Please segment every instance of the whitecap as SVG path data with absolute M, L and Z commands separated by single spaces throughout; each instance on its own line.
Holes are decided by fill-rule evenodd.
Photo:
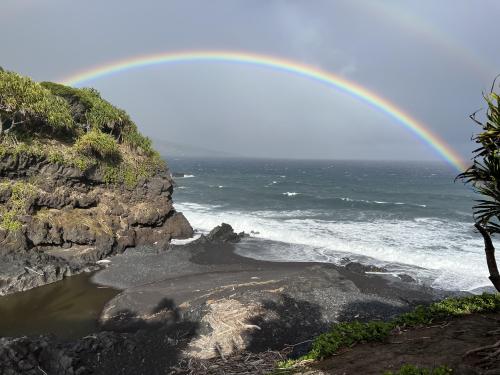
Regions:
M 234 210 L 225 210 L 219 206 L 203 205 L 195 203 L 176 203 L 176 208 L 183 213 L 196 230 L 208 231 L 222 222 L 230 223 L 236 232 L 259 232 L 253 236 L 261 240 L 280 242 L 283 247 L 259 246 L 245 252 L 241 255 L 267 260 L 312 262 L 316 261 L 338 263 L 346 255 L 352 259 L 370 258 L 372 263 L 376 261 L 383 265 L 391 265 L 404 263 L 405 273 L 419 280 L 423 280 L 435 287 L 452 290 L 470 290 L 489 284 L 487 270 L 484 263 L 481 238 L 471 230 L 469 223 L 460 222 L 431 217 L 402 220 L 398 219 L 372 219 L 368 221 L 350 220 L 337 221 L 320 219 L 316 211 L 304 216 L 305 212 L 298 210 L 287 212 L 258 211 L 254 212 Z M 385 268 L 392 272 L 393 268 Z

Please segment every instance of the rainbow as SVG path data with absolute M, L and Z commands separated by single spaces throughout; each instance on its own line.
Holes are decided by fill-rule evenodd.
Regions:
M 73 86 L 80 85 L 103 77 L 133 69 L 164 64 L 206 62 L 235 63 L 269 68 L 303 77 L 321 83 L 350 95 L 366 103 L 391 117 L 431 147 L 441 157 L 459 171 L 466 170 L 466 165 L 456 151 L 426 126 L 386 99 L 359 85 L 342 77 L 315 67 L 284 59 L 263 55 L 238 52 L 218 51 L 187 51 L 163 53 L 136 57 L 98 66 L 72 75 L 59 81 L 63 84 Z
M 401 29 L 409 32 L 427 44 L 433 45 L 435 49 L 446 52 L 456 60 L 460 65 L 464 65 L 480 74 L 482 78 L 486 78 L 490 79 L 495 76 L 497 68 L 482 56 L 471 49 L 470 46 L 465 46 L 457 40 L 450 34 L 445 32 L 434 24 L 412 12 L 408 11 L 407 7 L 402 6 L 402 4 L 397 2 L 389 2 L 352 1 L 362 11 L 375 17 L 385 18 L 393 24 L 398 25 Z

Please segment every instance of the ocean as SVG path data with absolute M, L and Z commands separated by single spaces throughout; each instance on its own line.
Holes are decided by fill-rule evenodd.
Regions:
M 456 173 L 450 166 L 438 163 L 410 162 L 266 160 L 254 159 L 190 159 L 168 158 L 171 172 L 184 177 L 175 177 L 176 185 L 173 198 L 177 210 L 183 212 L 198 233 L 204 233 L 223 222 L 231 224 L 235 230 L 247 232 L 252 236 L 237 245 L 237 253 L 260 260 L 322 262 L 345 264 L 348 260 L 385 267 L 390 273 L 406 273 L 421 283 L 439 289 L 471 291 L 489 284 L 482 239 L 473 229 L 472 207 L 477 197 L 469 187 L 454 181 Z

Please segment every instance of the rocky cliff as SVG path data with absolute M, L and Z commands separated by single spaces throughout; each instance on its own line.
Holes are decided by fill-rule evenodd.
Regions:
M 60 279 L 71 274 L 95 267 L 95 262 L 131 247 L 140 246 L 165 249 L 172 238 L 187 238 L 192 236 L 192 228 L 182 214 L 175 211 L 172 202 L 173 183 L 167 166 L 152 148 L 150 140 L 142 136 L 125 112 L 111 105 L 93 89 L 77 89 L 50 83 L 39 84 L 14 73 L 0 71 L 0 258 L 0 295 L 26 289 Z

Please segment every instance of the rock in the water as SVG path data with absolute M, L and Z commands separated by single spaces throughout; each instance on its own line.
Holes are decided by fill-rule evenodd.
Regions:
M 212 229 L 206 237 L 209 242 L 227 242 L 236 243 L 238 242 L 247 235 L 243 232 L 239 233 L 235 233 L 231 225 L 224 223 Z

